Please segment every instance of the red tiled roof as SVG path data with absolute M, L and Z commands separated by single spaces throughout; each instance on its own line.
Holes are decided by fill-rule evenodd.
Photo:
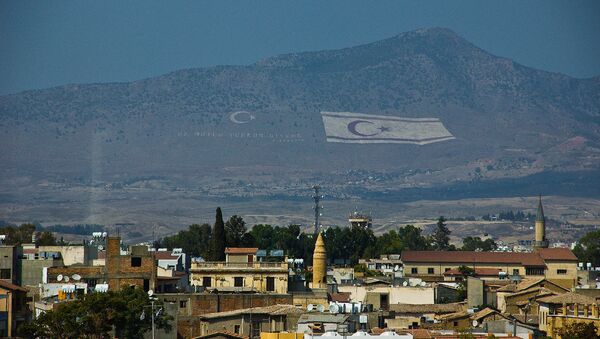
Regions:
M 26 254 L 33 254 L 38 253 L 38 249 L 36 248 L 26 248 L 28 249 L 23 249 L 23 253 Z
M 537 251 L 541 257 L 545 260 L 558 260 L 573 261 L 577 261 L 578 259 L 570 249 L 566 248 L 541 248 L 537 250 Z
M 509 264 L 520 264 L 524 266 L 545 266 L 544 261 L 540 255 L 536 253 L 497 252 L 454 251 L 402 251 L 401 258 L 404 263 L 417 262 L 440 263 L 467 263 L 480 264 L 484 263 L 488 264 L 492 263 Z
M 258 250 L 258 248 L 252 248 L 232 247 L 226 247 L 225 249 L 225 253 L 228 254 L 256 254 L 256 253 Z
M 340 292 L 338 293 L 332 293 L 331 296 L 331 301 L 342 302 L 350 302 L 350 292 Z
M 171 251 L 155 251 L 154 254 L 155 259 L 160 260 L 169 260 L 176 259 L 179 257 L 177 256 L 173 256 Z
M 475 271 L 475 276 L 498 276 L 501 269 L 493 268 L 478 268 L 476 267 L 474 271 Z M 451 275 L 449 276 L 456 275 L 462 275 L 462 273 L 457 269 L 452 269 L 447 271 L 446 272 L 445 270 L 444 275 Z
M 0 280 L 0 288 L 3 288 L 8 290 L 17 291 L 28 292 L 28 289 L 25 288 L 18 285 L 16 285 L 4 280 Z

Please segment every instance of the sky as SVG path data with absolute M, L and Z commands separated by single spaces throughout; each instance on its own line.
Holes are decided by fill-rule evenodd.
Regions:
M 476 45 L 496 55 L 507 57 L 527 66 L 581 78 L 600 76 L 600 1 L 363 1 L 230 1 L 226 0 L 208 1 L 124 1 L 120 0 L 86 1 L 58 1 L 0 0 L 0 95 L 73 83 L 122 82 L 152 77 L 180 69 L 229 64 L 250 64 L 262 58 L 285 53 L 348 47 L 390 37 L 403 32 L 426 27 L 448 27 Z

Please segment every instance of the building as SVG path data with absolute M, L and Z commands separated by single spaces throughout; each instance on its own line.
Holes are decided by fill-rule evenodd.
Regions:
M 303 311 L 291 305 L 271 305 L 273 306 L 258 307 L 242 309 L 230 311 L 204 314 L 200 318 L 201 336 L 205 336 L 216 332 L 225 331 L 239 335 L 246 336 L 253 338 L 259 338 L 261 332 L 282 332 L 292 330 L 298 319 Z
M 256 260 L 257 248 L 233 248 L 229 247 L 225 249 L 226 259 L 224 262 L 192 262 L 190 270 L 190 284 L 192 287 L 219 291 L 255 291 L 267 293 L 277 293 L 282 294 L 287 293 L 288 279 L 288 269 L 287 258 L 281 261 L 271 262 L 260 262 Z
M 562 294 L 544 297 L 537 300 L 539 304 L 539 327 L 541 331 L 546 331 L 548 336 L 554 338 L 561 339 L 559 334 L 561 329 L 568 324 L 593 323 L 599 330 L 600 328 L 599 301 L 595 299 L 576 293 L 570 292 Z M 597 332 L 600 336 L 600 330 Z
M 545 225 L 545 220 L 542 203 L 541 196 L 540 194 L 538 205 L 535 222 L 535 235 L 534 248 L 548 248 L 549 243 L 546 238 Z
M 382 255 L 377 259 L 359 259 L 359 264 L 365 265 L 368 270 L 380 272 L 382 274 L 387 275 L 391 275 L 395 277 L 402 277 L 402 262 L 399 254 L 390 254 L 388 255 Z
M 0 337 L 12 337 L 16 328 L 22 323 L 30 320 L 30 314 L 26 300 L 28 290 L 5 280 L 0 280 Z
M 327 288 L 327 259 L 325 246 L 324 241 L 321 234 L 323 233 L 319 232 L 315 245 L 313 256 L 312 281 L 311 288 L 317 289 L 318 288 Z
M 394 318 L 386 319 L 386 323 L 389 328 L 400 329 L 407 329 L 418 328 L 428 323 L 433 323 L 435 318 L 442 315 L 461 312 L 467 310 L 466 303 L 450 303 L 446 304 L 390 304 L 390 311 L 394 311 Z
M 146 291 L 150 289 L 155 289 L 156 283 L 156 263 L 153 255 L 148 250 L 147 246 L 131 246 L 128 251 L 122 250 L 120 237 L 108 237 L 104 266 L 85 266 L 81 265 L 61 266 L 48 268 L 47 272 L 46 281 L 50 283 L 68 282 L 71 281 L 87 283 L 89 288 L 93 288 L 98 284 L 107 284 L 110 290 L 118 291 L 123 286 L 138 286 L 142 288 Z
M 355 227 L 370 228 L 372 227 L 372 219 L 370 215 L 361 213 L 356 211 L 352 213 L 351 213 L 349 217 L 349 223 L 351 227 Z
M 403 251 L 401 257 L 404 267 L 404 277 L 417 277 L 427 281 L 441 281 L 445 279 L 444 273 L 458 271 L 461 266 L 465 266 L 477 271 L 483 269 L 497 269 L 499 273 L 498 280 L 509 276 L 513 279 L 538 278 L 548 278 L 569 287 L 575 286 L 577 281 L 577 259 L 570 249 L 562 248 L 540 248 L 536 252 L 530 253 L 504 252 L 449 251 Z
M 6 245 L 0 245 L 0 280 L 14 284 L 20 285 L 20 263 L 19 259 L 22 255 L 22 246 Z
M 186 256 L 183 252 L 181 248 L 174 248 L 171 252 L 166 249 L 159 249 L 153 253 L 157 265 L 156 282 L 156 288 L 155 292 L 160 293 L 168 293 L 187 292 L 189 289 L 189 278 L 187 272 L 188 265 L 186 260 Z

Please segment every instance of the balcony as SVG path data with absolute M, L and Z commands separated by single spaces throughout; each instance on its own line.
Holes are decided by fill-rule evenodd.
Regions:
M 250 270 L 273 271 L 288 271 L 288 266 L 287 262 L 246 262 L 248 263 L 240 262 L 221 262 L 196 262 L 192 263 L 191 268 L 191 272 L 206 271 L 222 270 L 231 271 L 237 271 L 241 270 L 243 271 Z

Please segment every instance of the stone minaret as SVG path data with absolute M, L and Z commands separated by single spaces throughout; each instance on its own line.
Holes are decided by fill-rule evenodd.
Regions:
M 548 241 L 546 240 L 545 229 L 545 220 L 542 203 L 540 194 L 539 201 L 536 215 L 535 226 L 535 239 L 534 248 L 548 248 Z
M 322 237 L 322 233 L 319 232 L 315 245 L 313 256 L 313 267 L 312 288 L 327 288 L 326 272 L 327 268 L 326 261 L 326 251 L 324 242 Z

